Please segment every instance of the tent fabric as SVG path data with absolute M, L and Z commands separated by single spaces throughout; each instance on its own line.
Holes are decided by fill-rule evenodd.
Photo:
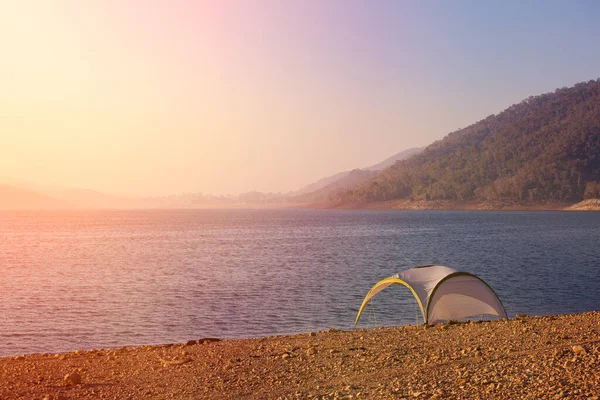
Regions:
M 394 284 L 401 284 L 409 288 L 415 297 L 420 307 L 424 321 L 431 325 L 446 320 L 451 320 L 469 317 L 482 314 L 494 315 L 505 318 L 507 314 L 500 300 L 490 286 L 475 275 L 465 272 L 460 272 L 448 267 L 432 265 L 428 266 L 416 267 L 398 273 L 375 284 L 363 300 L 355 321 L 356 325 L 365 307 L 377 293 Z

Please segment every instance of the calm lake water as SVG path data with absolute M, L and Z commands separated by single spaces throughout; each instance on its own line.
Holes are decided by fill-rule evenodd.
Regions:
M 584 212 L 340 211 L 321 210 L 215 210 L 207 211 L 129 211 L 0 213 L 0 355 L 178 342 L 205 337 L 240 338 L 315 331 L 330 328 L 351 329 L 358 307 L 370 287 L 378 280 L 414 265 L 441 264 L 478 274 L 496 290 L 511 317 L 517 313 L 542 314 L 580 312 L 600 309 L 600 213 Z M 360 327 L 415 324 L 418 308 L 408 289 L 397 285 L 378 295 L 362 317 Z

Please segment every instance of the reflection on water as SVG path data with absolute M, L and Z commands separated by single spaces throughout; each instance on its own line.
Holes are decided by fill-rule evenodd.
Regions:
M 599 309 L 600 213 L 528 212 L 353 211 L 295 210 L 213 210 L 207 211 L 121 211 L 30 213 L 0 213 L 0 355 L 184 341 L 202 337 L 250 337 L 312 331 L 331 327 L 349 329 L 364 295 L 376 281 L 411 266 L 436 263 L 475 273 L 487 281 L 498 293 L 510 315 L 578 312 Z M 396 286 L 381 293 L 362 318 L 360 327 L 416 323 L 416 304 L 409 291 Z

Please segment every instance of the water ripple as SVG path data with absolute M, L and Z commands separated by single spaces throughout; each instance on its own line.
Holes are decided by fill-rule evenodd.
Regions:
M 479 274 L 498 292 L 511 316 L 517 313 L 540 314 L 578 312 L 599 309 L 600 213 L 528 212 L 350 211 L 290 210 L 132 211 L 0 213 L 0 355 L 173 342 L 202 337 L 250 337 L 303 332 L 330 328 L 350 329 L 361 300 L 374 282 L 410 266 L 437 263 Z M 417 306 L 409 291 L 395 286 L 378 295 L 363 317 L 361 327 L 421 323 Z

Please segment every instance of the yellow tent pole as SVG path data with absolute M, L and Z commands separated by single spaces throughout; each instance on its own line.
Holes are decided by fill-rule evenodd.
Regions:
M 399 278 L 389 277 L 391 278 L 386 278 L 376 283 L 370 290 L 363 301 L 360 307 L 355 320 L 355 328 L 363 311 L 366 306 L 370 301 L 374 295 L 375 295 L 386 287 L 395 284 L 400 284 L 405 286 L 410 289 L 412 293 L 416 299 L 422 314 L 424 320 L 425 322 L 425 315 L 424 308 L 417 294 L 410 284 L 403 280 Z M 382 289 L 381 286 L 385 286 Z

